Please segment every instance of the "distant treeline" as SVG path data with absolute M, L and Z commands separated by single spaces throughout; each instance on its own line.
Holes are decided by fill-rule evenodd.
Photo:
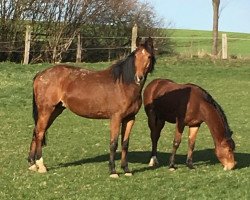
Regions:
M 135 23 L 139 26 L 138 35 L 145 36 L 166 36 L 166 32 L 155 28 L 161 26 L 161 19 L 157 18 L 155 11 L 149 3 L 142 2 L 138 0 L 56 0 L 52 1 L 44 0 L 7 0 L 1 2 L 0 7 L 0 61 L 6 61 L 21 62 L 23 59 L 26 25 L 30 25 L 32 34 L 31 41 L 30 58 L 31 62 L 42 62 L 75 61 L 76 57 L 76 53 L 77 35 L 80 34 L 81 38 L 83 53 L 82 60 L 91 62 L 100 61 L 104 61 L 108 59 L 116 59 L 121 56 L 128 53 L 131 39 L 131 29 Z M 172 52 L 169 45 L 170 40 L 157 41 L 162 52 Z

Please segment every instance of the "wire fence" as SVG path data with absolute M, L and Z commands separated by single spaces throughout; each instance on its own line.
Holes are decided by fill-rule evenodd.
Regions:
M 152 37 L 155 41 L 160 40 L 172 40 L 172 46 L 177 54 L 185 55 L 189 56 L 198 55 L 202 52 L 205 54 L 210 54 L 211 50 L 212 42 L 212 37 L 208 37 L 186 36 L 185 37 L 177 36 L 161 37 L 156 36 Z M 245 57 L 250 58 L 250 38 L 231 37 L 227 37 L 228 47 L 228 51 L 229 57 Z M 106 51 L 107 57 L 111 58 L 110 57 L 110 53 L 111 55 L 112 51 L 123 50 L 130 53 L 131 45 L 132 44 L 128 43 L 124 46 L 117 46 L 113 45 L 105 46 L 97 46 L 87 47 L 81 44 L 81 50 L 83 54 L 88 51 L 95 51 L 97 50 Z M 18 41 L 1 41 L 0 44 L 3 47 L 13 46 L 13 44 L 20 44 L 18 48 L 0 48 L 0 53 L 13 53 L 24 54 L 25 46 L 25 42 L 23 39 Z M 36 43 L 44 43 L 49 42 L 44 39 L 36 39 L 31 41 L 31 47 L 29 53 L 33 54 L 37 53 L 37 54 L 45 52 L 49 52 L 51 53 L 55 50 L 51 49 L 39 49 L 35 48 Z M 81 37 L 81 41 L 92 40 L 121 40 L 128 41 L 131 39 L 128 37 L 114 37 L 108 36 L 106 37 Z M 74 41 L 73 44 L 63 53 L 72 52 L 77 52 L 77 46 Z M 219 39 L 219 52 L 223 51 L 222 50 L 221 37 Z M 62 40 L 68 40 L 71 38 L 62 38 Z M 158 49 L 158 46 L 155 47 Z

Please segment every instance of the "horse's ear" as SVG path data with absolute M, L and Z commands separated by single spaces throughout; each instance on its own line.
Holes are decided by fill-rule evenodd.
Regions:
M 147 39 L 146 38 L 145 45 L 146 48 L 149 52 L 154 53 L 153 39 L 150 37 Z
M 140 47 L 139 46 L 141 43 L 141 38 L 138 36 L 137 35 L 136 42 L 136 47 Z
M 153 44 L 153 40 L 150 36 L 145 42 L 145 45 L 150 48 L 153 49 L 154 48 Z

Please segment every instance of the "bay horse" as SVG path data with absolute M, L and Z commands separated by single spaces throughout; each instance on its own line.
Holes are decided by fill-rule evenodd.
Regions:
M 109 163 L 110 177 L 118 177 L 115 167 L 115 155 L 118 145 L 118 138 L 121 127 L 121 144 L 122 148 L 121 159 L 121 167 L 127 176 L 133 175 L 128 167 L 127 155 L 129 144 L 129 138 L 132 127 L 135 121 L 135 116 L 138 112 L 142 103 L 142 97 L 141 93 L 148 73 L 152 72 L 154 68 L 155 60 L 153 42 L 152 38 L 149 37 L 142 42 L 138 37 L 136 41 L 137 48 L 129 55 L 124 59 L 117 62 L 106 69 L 99 71 L 91 71 L 86 69 L 63 65 L 57 65 L 47 69 L 39 73 L 34 77 L 33 84 L 33 116 L 35 124 L 28 159 L 30 170 L 42 173 L 48 171 L 43 162 L 42 153 L 42 145 L 45 144 L 45 134 L 47 130 L 52 124 L 55 119 L 67 108 L 77 115 L 87 118 L 98 119 L 110 119 L 110 154 Z
M 151 131 L 152 153 L 149 166 L 153 166 L 158 164 L 157 155 L 157 144 L 161 131 L 165 124 L 165 122 L 174 123 L 176 124 L 172 153 L 170 157 L 169 168 L 172 170 L 176 169 L 175 164 L 175 154 L 181 142 L 182 135 L 185 126 L 189 126 L 188 149 L 186 165 L 191 169 L 193 168 L 193 161 L 192 157 L 196 138 L 200 125 L 204 122 L 207 124 L 213 139 L 215 147 L 215 154 L 224 167 L 224 170 L 229 170 L 234 168 L 236 164 L 234 157 L 235 144 L 232 138 L 232 132 L 229 127 L 227 119 L 221 107 L 206 90 L 196 85 L 188 83 L 189 84 L 179 84 L 167 79 L 155 79 L 146 86 L 143 94 L 145 111 L 148 118 L 148 125 Z

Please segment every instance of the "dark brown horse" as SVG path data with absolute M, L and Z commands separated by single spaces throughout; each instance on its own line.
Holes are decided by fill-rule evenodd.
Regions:
M 43 163 L 42 152 L 42 146 L 45 142 L 45 133 L 59 114 L 60 115 L 65 108 L 67 108 L 77 115 L 88 118 L 99 119 L 110 119 L 110 152 L 109 165 L 111 177 L 118 177 L 115 168 L 115 155 L 118 144 L 118 136 L 121 128 L 121 142 L 122 148 L 121 165 L 126 175 L 132 175 L 128 167 L 127 159 L 127 155 L 129 143 L 129 136 L 135 120 L 135 116 L 141 107 L 142 101 L 141 92 L 145 82 L 148 73 L 153 70 L 155 61 L 152 37 L 148 38 L 141 44 L 137 38 L 137 49 L 133 52 L 125 59 L 118 62 L 105 70 L 99 71 L 90 71 L 86 69 L 79 68 L 62 65 L 55 66 L 47 69 L 37 74 L 34 79 L 33 88 L 33 109 L 35 125 L 28 160 L 30 165 L 29 169 L 43 173 L 47 171 Z
M 176 127 L 175 136 L 173 142 L 173 149 L 169 165 L 170 169 L 175 169 L 175 154 L 180 144 L 185 125 L 189 127 L 188 149 L 187 160 L 187 166 L 192 169 L 193 167 L 192 157 L 197 133 L 202 122 L 205 122 L 210 130 L 215 146 L 215 152 L 219 160 L 223 165 L 225 170 L 233 169 L 236 163 L 234 159 L 234 152 L 235 145 L 232 137 L 232 132 L 228 124 L 227 119 L 220 105 L 213 99 L 211 95 L 199 86 L 192 84 L 178 84 L 170 80 L 164 79 L 156 79 L 147 85 L 144 92 L 144 104 L 146 113 L 148 117 L 148 124 L 151 131 L 152 151 L 152 156 L 149 165 L 153 166 L 157 164 L 157 145 L 160 133 L 165 124 L 165 121 L 172 123 L 176 123 Z

